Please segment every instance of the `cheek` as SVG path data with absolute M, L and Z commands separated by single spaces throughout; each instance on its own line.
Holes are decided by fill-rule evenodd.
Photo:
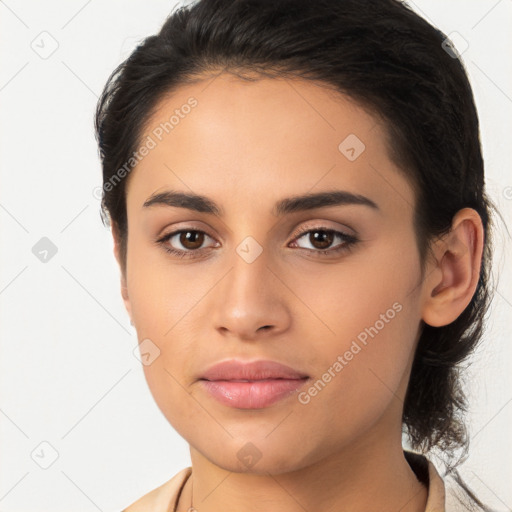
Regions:
M 364 307 L 360 307 L 357 302 L 346 302 L 347 308 L 338 314 L 336 320 L 331 323 L 337 334 L 330 337 L 329 343 L 325 338 L 317 342 L 322 348 L 321 359 L 316 362 L 316 372 L 310 386 L 300 397 L 303 407 L 300 411 L 301 420 L 306 424 L 315 424 L 322 431 L 321 423 L 329 418 L 330 427 L 323 427 L 324 445 L 340 446 L 350 442 L 377 423 L 384 416 L 395 422 L 400 418 L 405 394 L 405 384 L 413 353 L 416 329 L 414 308 L 405 303 L 393 302 L 394 294 L 378 300 L 363 302 Z M 386 411 L 395 411 L 395 415 L 387 415 Z
M 170 272 L 169 265 L 163 266 L 164 258 L 151 258 L 156 249 L 143 251 L 134 236 L 128 255 L 128 273 L 127 278 L 131 312 L 140 345 L 141 354 L 150 353 L 149 361 L 142 355 L 143 370 L 150 390 L 157 404 L 167 417 L 171 417 L 174 411 L 178 410 L 180 415 L 186 416 L 189 408 L 178 406 L 188 396 L 184 389 L 184 376 L 193 362 L 195 355 L 191 352 L 193 345 L 190 341 L 193 337 L 188 323 L 190 313 L 203 293 L 199 284 L 192 278 L 186 278 L 183 271 Z
M 132 314 L 139 335 L 148 336 L 152 335 L 164 342 L 173 334 L 175 328 L 204 294 L 206 285 L 213 286 L 203 279 L 197 279 L 197 273 L 191 265 L 170 264 L 162 248 L 143 248 L 144 241 L 138 249 L 135 238 L 132 245 L 128 250 L 128 273 L 127 277 L 128 289 Z
M 368 413 L 379 408 L 378 404 L 390 400 L 398 390 L 413 353 L 420 323 L 419 294 L 413 291 L 419 274 L 419 262 L 414 251 L 398 253 L 391 244 L 380 250 L 378 256 L 347 259 L 345 264 L 337 265 L 334 271 L 300 279 L 293 290 L 301 297 L 315 315 L 307 315 L 300 328 L 315 332 L 316 346 L 321 348 L 321 359 L 316 364 L 319 394 L 333 394 L 329 398 L 324 395 L 325 403 L 333 401 L 353 411 L 358 408 L 367 409 Z
M 357 337 L 363 342 L 378 331 L 378 338 L 386 337 L 386 333 L 411 331 L 411 319 L 406 319 L 410 315 L 419 315 L 418 301 L 419 297 L 419 288 L 415 289 L 419 275 L 419 263 L 415 251 L 398 251 L 396 247 L 405 248 L 406 244 L 403 239 L 377 244 L 370 250 L 362 250 L 331 266 L 309 265 L 286 271 L 286 280 L 293 284 L 293 291 L 307 307 L 309 312 L 302 308 L 304 327 L 314 328 L 318 333 L 317 338 L 322 337 L 335 340 L 342 345 Z M 393 336 L 391 336 L 387 344 L 393 344 Z

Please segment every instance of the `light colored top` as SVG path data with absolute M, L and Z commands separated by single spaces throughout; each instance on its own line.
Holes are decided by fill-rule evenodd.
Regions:
M 446 494 L 445 483 L 432 462 L 422 455 L 404 451 L 407 460 L 418 477 L 428 488 L 428 495 L 425 512 L 465 512 L 471 509 L 461 504 L 456 491 L 451 489 Z M 146 494 L 121 512 L 175 512 L 180 494 L 187 480 L 192 473 L 192 467 L 188 467 L 181 470 L 165 483 Z

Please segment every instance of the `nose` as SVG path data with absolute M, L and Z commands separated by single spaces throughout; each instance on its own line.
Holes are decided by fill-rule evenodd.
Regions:
M 290 293 L 280 279 L 276 277 L 280 272 L 269 255 L 270 251 L 263 250 L 253 261 L 242 253 L 236 253 L 232 259 L 231 267 L 216 288 L 213 310 L 213 320 L 215 329 L 225 337 L 232 337 L 244 340 L 255 340 L 264 337 L 268 337 L 282 332 L 288 328 L 291 322 L 291 316 L 287 298 Z

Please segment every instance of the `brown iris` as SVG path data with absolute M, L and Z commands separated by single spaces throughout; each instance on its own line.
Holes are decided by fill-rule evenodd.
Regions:
M 310 233 L 310 240 L 313 246 L 319 249 L 324 249 L 329 247 L 332 243 L 334 237 L 334 233 L 329 231 L 323 230 L 318 230 Z M 322 246 L 318 247 L 314 244 L 318 244 L 319 242 Z
M 197 231 L 184 231 L 180 233 L 179 241 L 182 245 L 188 249 L 192 250 L 197 249 L 201 247 L 204 241 L 204 233 Z M 190 243 L 192 245 L 186 245 Z

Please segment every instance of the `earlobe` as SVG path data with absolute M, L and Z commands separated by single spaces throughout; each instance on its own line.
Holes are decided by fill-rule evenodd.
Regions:
M 126 272 L 125 268 L 123 264 L 121 252 L 120 248 L 121 244 L 121 236 L 118 227 L 115 223 L 112 223 L 112 233 L 114 244 L 113 252 L 120 269 L 121 279 L 120 277 L 121 291 L 121 295 L 127 311 L 130 317 L 130 321 L 131 325 L 135 325 L 133 323 L 131 311 L 131 305 L 129 297 L 126 276 Z
M 131 311 L 131 305 L 129 297 L 128 290 L 126 282 L 126 278 L 125 273 L 121 271 L 121 296 L 122 296 L 125 307 L 129 315 L 131 325 L 135 325 L 133 323 Z
M 429 325 L 436 327 L 447 325 L 456 320 L 470 302 L 476 290 L 480 273 L 484 239 L 483 227 L 480 216 L 473 208 L 463 208 L 454 216 L 450 232 L 434 243 L 435 267 L 427 271 L 427 277 L 425 283 L 425 295 L 422 318 Z

